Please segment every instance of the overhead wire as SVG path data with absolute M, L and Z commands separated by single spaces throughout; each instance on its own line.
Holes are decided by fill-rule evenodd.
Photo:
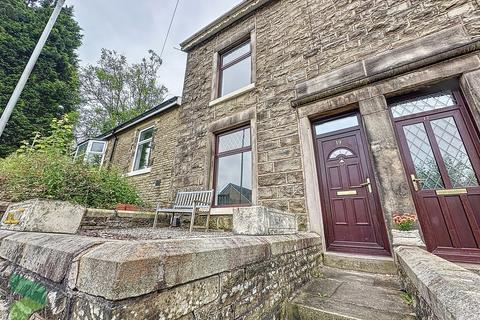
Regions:
M 160 60 L 163 56 L 163 55 L 168 38 L 171 30 L 176 13 L 180 0 L 177 0 L 169 25 L 164 41 L 160 55 Z

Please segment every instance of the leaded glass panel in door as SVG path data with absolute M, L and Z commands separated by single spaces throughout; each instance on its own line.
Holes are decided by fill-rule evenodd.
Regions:
M 417 123 L 415 124 L 407 125 L 403 127 L 404 132 L 409 150 L 416 173 L 417 178 L 422 181 L 420 184 L 421 189 L 440 189 L 444 188 L 444 184 L 436 161 L 432 149 L 425 127 L 424 123 Z
M 478 181 L 474 170 L 464 144 L 461 137 L 457 126 L 453 117 L 447 117 L 436 120 L 430 121 L 435 137 L 436 141 L 439 147 L 442 158 L 448 173 L 449 178 L 453 188 L 457 188 L 478 186 Z

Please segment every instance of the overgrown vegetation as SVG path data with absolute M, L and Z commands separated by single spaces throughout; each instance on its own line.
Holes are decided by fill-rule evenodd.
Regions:
M 141 201 L 135 188 L 127 182 L 125 178 L 117 170 L 96 167 L 86 164 L 81 160 L 73 160 L 71 155 L 74 123 L 75 116 L 71 114 L 65 116 L 60 120 L 53 120 L 50 129 L 52 133 L 48 136 L 43 136 L 39 133 L 35 133 L 32 140 L 24 143 L 16 152 L 4 159 L 0 159 L 0 200 L 19 201 L 35 198 L 51 199 L 69 201 L 96 208 L 112 208 L 119 203 L 141 205 Z

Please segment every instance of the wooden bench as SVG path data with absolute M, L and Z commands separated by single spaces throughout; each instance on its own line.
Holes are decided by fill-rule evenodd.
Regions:
M 211 208 L 213 200 L 213 190 L 209 190 L 207 191 L 200 191 L 178 192 L 175 200 L 172 206 L 168 208 L 162 208 L 160 203 L 158 204 L 156 209 L 153 227 L 155 228 L 157 224 L 158 214 L 161 213 L 168 213 L 172 214 L 171 222 L 173 222 L 176 215 L 182 216 L 185 215 L 191 215 L 190 228 L 190 232 L 193 230 L 195 217 L 197 213 L 202 212 L 207 212 L 207 218 L 205 227 L 207 231 L 208 229 Z

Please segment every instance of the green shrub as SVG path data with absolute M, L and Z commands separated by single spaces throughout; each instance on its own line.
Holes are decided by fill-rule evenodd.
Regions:
M 142 205 L 141 200 L 136 190 L 117 170 L 101 168 L 83 163 L 83 161 L 75 161 L 71 156 L 71 149 L 73 138 L 72 116 L 67 116 L 60 120 L 54 121 L 52 125 L 53 133 L 47 137 L 41 137 L 36 133 L 32 143 L 26 143 L 15 153 L 4 159 L 0 159 L 0 199 L 11 201 L 20 201 L 35 198 L 51 199 L 69 201 L 91 207 L 100 208 L 112 208 L 119 203 Z

